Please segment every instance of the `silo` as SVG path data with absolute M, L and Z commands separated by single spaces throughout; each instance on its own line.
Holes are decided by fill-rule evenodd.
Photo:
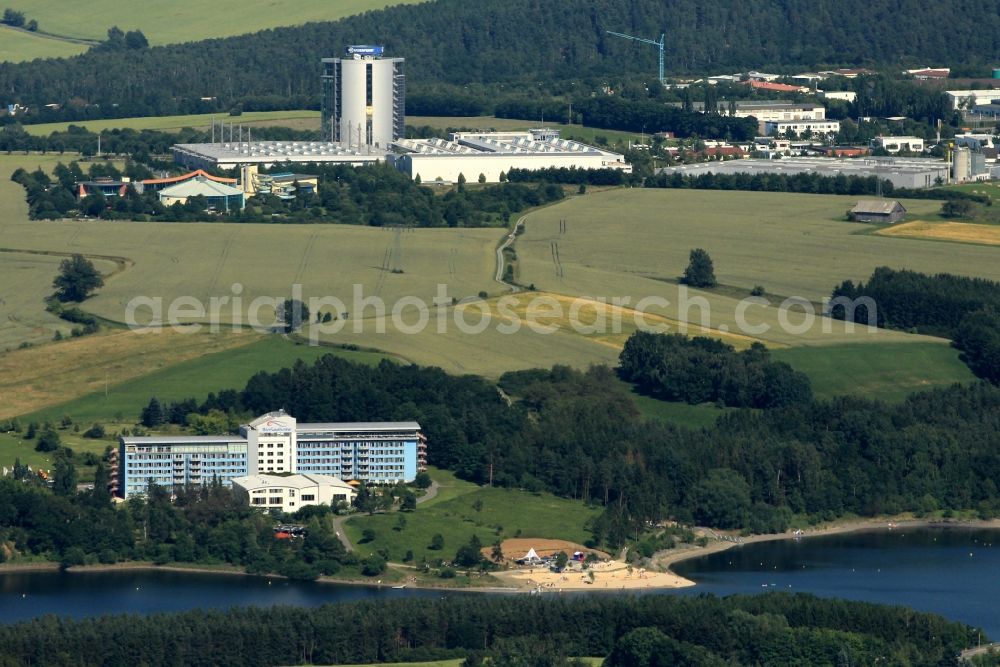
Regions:
M 957 146 L 953 152 L 953 162 L 952 177 L 954 182 L 961 183 L 970 179 L 971 171 L 971 154 L 970 149 L 966 146 Z

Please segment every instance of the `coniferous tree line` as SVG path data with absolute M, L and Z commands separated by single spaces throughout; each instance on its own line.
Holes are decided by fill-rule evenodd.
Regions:
M 924 666 L 950 664 L 956 654 L 970 643 L 974 629 L 931 614 L 861 602 L 819 599 L 811 595 L 774 593 L 757 596 L 703 597 L 645 596 L 577 596 L 544 600 L 521 596 L 461 596 L 328 605 L 313 609 L 291 607 L 202 610 L 142 617 L 113 615 L 75 621 L 47 618 L 0 627 L 0 665 L 145 665 L 266 666 L 280 664 L 356 664 L 466 657 L 466 665 L 476 665 L 488 657 L 497 666 L 558 667 L 570 664 L 567 656 L 608 656 L 607 667 L 655 667 L 668 664 L 720 666 L 734 664 L 902 664 Z
M 550 492 L 598 504 L 606 510 L 591 527 L 595 544 L 615 546 L 635 537 L 649 523 L 671 518 L 684 522 L 762 532 L 784 531 L 793 513 L 828 520 L 850 513 L 867 516 L 913 511 L 974 509 L 987 518 L 1000 511 L 1000 496 L 995 481 L 1000 469 L 995 453 L 1000 444 L 1000 390 L 985 383 L 915 394 L 899 405 L 845 396 L 831 401 L 807 401 L 761 411 L 740 410 L 723 415 L 714 427 L 696 431 L 641 419 L 628 392 L 616 382 L 614 370 L 599 366 L 583 372 L 561 367 L 504 374 L 499 385 L 516 400 L 509 408 L 489 380 L 472 376 L 455 377 L 434 369 L 384 363 L 373 369 L 328 356 L 314 364 L 254 376 L 243 391 L 215 394 L 200 404 L 190 401 L 162 407 L 169 418 L 183 424 L 199 414 L 215 415 L 217 428 L 231 428 L 247 417 L 283 406 L 300 419 L 312 421 L 417 420 L 427 434 L 429 462 L 475 482 Z
M 618 372 L 622 378 L 635 384 L 641 391 L 661 400 L 698 404 L 709 402 L 735 407 L 772 408 L 810 402 L 813 398 L 808 376 L 793 370 L 787 363 L 771 361 L 768 349 L 759 343 L 754 343 L 749 349 L 739 352 L 725 342 L 705 337 L 690 338 L 681 334 L 666 335 L 639 331 L 629 337 L 620 356 Z
M 672 131 L 677 137 L 689 137 L 693 135 L 725 138 L 735 141 L 749 140 L 756 136 L 758 128 L 757 119 L 733 117 L 714 113 L 699 113 L 653 101 L 631 100 L 616 96 L 600 96 L 578 100 L 574 105 L 574 110 L 586 126 L 640 132 Z M 532 119 L 558 119 L 566 114 L 566 102 L 520 99 L 501 103 L 496 106 L 494 112 L 497 117 Z
M 644 186 L 650 188 L 728 190 L 785 192 L 813 194 L 862 195 L 874 195 L 879 192 L 877 177 L 839 174 L 835 176 L 826 176 L 816 173 L 802 172 L 794 174 L 768 173 L 718 173 L 710 172 L 694 175 L 677 172 L 665 172 L 644 178 Z M 992 202 L 988 196 L 976 193 L 941 189 L 920 189 L 896 188 L 890 180 L 883 178 L 881 194 L 897 198 L 958 200 L 973 202 L 989 206 Z
M 30 172 L 20 167 L 12 174 L 11 179 L 25 187 L 30 217 L 40 219 L 86 216 L 112 220 L 183 222 L 213 220 L 228 222 L 263 223 L 333 223 L 378 226 L 443 227 L 473 227 L 506 225 L 513 214 L 528 208 L 560 200 L 566 195 L 561 187 L 551 183 L 536 184 L 504 183 L 482 187 L 467 187 L 462 183 L 440 196 L 389 165 L 381 164 L 357 167 L 341 165 L 294 165 L 297 173 L 319 176 L 318 192 L 300 192 L 290 201 L 266 194 L 250 198 L 243 210 L 206 212 L 207 203 L 201 196 L 167 206 L 161 203 L 156 192 L 150 191 L 139 194 L 130 183 L 122 196 L 107 198 L 99 192 L 76 199 L 77 184 L 85 175 L 77 162 L 67 165 L 60 163 L 53 170 L 54 179 L 40 169 Z M 153 173 L 141 163 L 129 161 L 123 173 L 111 164 L 90 164 L 89 178 L 104 177 L 118 179 L 127 174 L 133 181 L 152 177 Z M 283 164 L 270 170 L 276 172 L 286 169 Z
M 976 374 L 1000 385 L 1000 301 L 1000 283 L 980 278 L 971 278 L 949 274 L 927 275 L 919 272 L 878 267 L 867 282 L 845 281 L 833 290 L 832 299 L 845 298 L 855 303 L 850 307 L 843 304 L 832 303 L 831 314 L 834 318 L 866 323 L 873 321 L 880 327 L 903 329 L 950 338 L 963 353 L 963 358 Z M 873 306 L 874 318 L 870 310 Z
M 57 458 L 54 492 L 32 482 L 25 469 L 20 475 L 0 479 L 0 541 L 17 555 L 58 561 L 64 566 L 143 560 L 161 564 L 172 562 L 209 564 L 220 563 L 242 566 L 250 573 L 277 573 L 297 579 L 313 579 L 322 574 L 336 574 L 343 566 L 358 565 L 357 556 L 346 552 L 330 526 L 328 507 L 306 507 L 295 516 L 306 526 L 306 536 L 298 540 L 276 540 L 273 535 L 274 520 L 247 506 L 219 483 L 176 489 L 172 493 L 153 484 L 145 497 L 130 498 L 120 509 L 113 506 L 107 489 L 108 475 L 106 467 L 99 463 L 93 491 L 77 493 L 72 458 Z M 72 480 L 72 484 L 61 484 L 59 480 Z
M 268 30 L 251 35 L 136 50 L 93 51 L 71 59 L 0 65 L 0 88 L 12 101 L 36 105 L 77 101 L 77 105 L 97 104 L 110 117 L 175 114 L 203 102 L 208 106 L 229 105 L 243 97 L 304 96 L 316 101 L 320 58 L 343 54 L 345 45 L 368 42 L 380 35 L 390 54 L 406 56 L 409 79 L 417 83 L 530 82 L 591 77 L 598 81 L 626 70 L 652 83 L 657 69 L 655 49 L 606 34 L 610 30 L 651 37 L 663 31 L 672 37 L 665 46 L 670 72 L 703 74 L 709 71 L 771 66 L 812 69 L 827 65 L 893 65 L 930 61 L 951 66 L 987 63 L 1000 22 L 991 0 L 968 0 L 939 3 L 930 9 L 915 0 L 870 2 L 822 0 L 748 0 L 735 7 L 724 1 L 679 0 L 668 5 L 650 0 L 568 0 L 540 5 L 529 0 L 492 0 L 471 4 L 457 0 L 441 0 L 429 6 L 400 6 L 332 22 Z M 966 36 L 960 44 L 946 38 L 939 25 Z

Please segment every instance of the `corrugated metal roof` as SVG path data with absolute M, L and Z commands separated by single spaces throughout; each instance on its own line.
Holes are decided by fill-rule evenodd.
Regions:
M 331 423 L 297 423 L 297 432 L 326 430 L 333 431 L 380 431 L 403 430 L 420 430 L 420 424 L 414 421 L 405 421 L 401 422 L 353 422 Z
M 236 196 L 244 194 L 242 190 L 198 176 L 192 179 L 164 189 L 159 192 L 162 197 L 185 198 L 200 195 L 207 197 Z
M 895 211 L 897 206 L 904 211 L 906 210 L 900 205 L 898 201 L 892 200 L 860 200 L 852 210 L 852 213 L 863 213 L 890 214 Z
M 259 474 L 233 478 L 231 482 L 249 490 L 272 487 L 279 487 L 301 489 L 317 486 L 329 486 L 354 491 L 353 487 L 335 476 L 310 473 L 288 475 L 277 475 Z
M 210 435 L 206 436 L 124 436 L 120 438 L 123 444 L 128 445 L 140 445 L 161 444 L 168 445 L 176 444 L 180 445 L 187 444 L 208 444 L 231 443 L 247 443 L 246 439 L 238 435 Z

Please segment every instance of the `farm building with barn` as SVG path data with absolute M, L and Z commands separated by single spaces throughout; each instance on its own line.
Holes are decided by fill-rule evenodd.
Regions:
M 849 218 L 853 221 L 879 223 L 894 223 L 902 220 L 907 210 L 896 200 L 861 200 L 849 211 Z

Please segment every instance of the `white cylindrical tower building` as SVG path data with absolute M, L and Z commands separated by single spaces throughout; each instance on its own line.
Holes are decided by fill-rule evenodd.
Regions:
M 322 131 L 324 140 L 337 142 L 346 148 L 362 151 L 377 150 L 387 151 L 392 141 L 403 137 L 405 128 L 405 82 L 403 58 L 383 58 L 383 46 L 348 46 L 347 51 L 348 58 L 323 58 L 323 77 Z
M 970 180 L 972 171 L 971 164 L 971 154 L 968 146 L 955 146 L 953 153 L 953 165 L 952 174 L 953 182 L 958 183 L 962 183 Z

